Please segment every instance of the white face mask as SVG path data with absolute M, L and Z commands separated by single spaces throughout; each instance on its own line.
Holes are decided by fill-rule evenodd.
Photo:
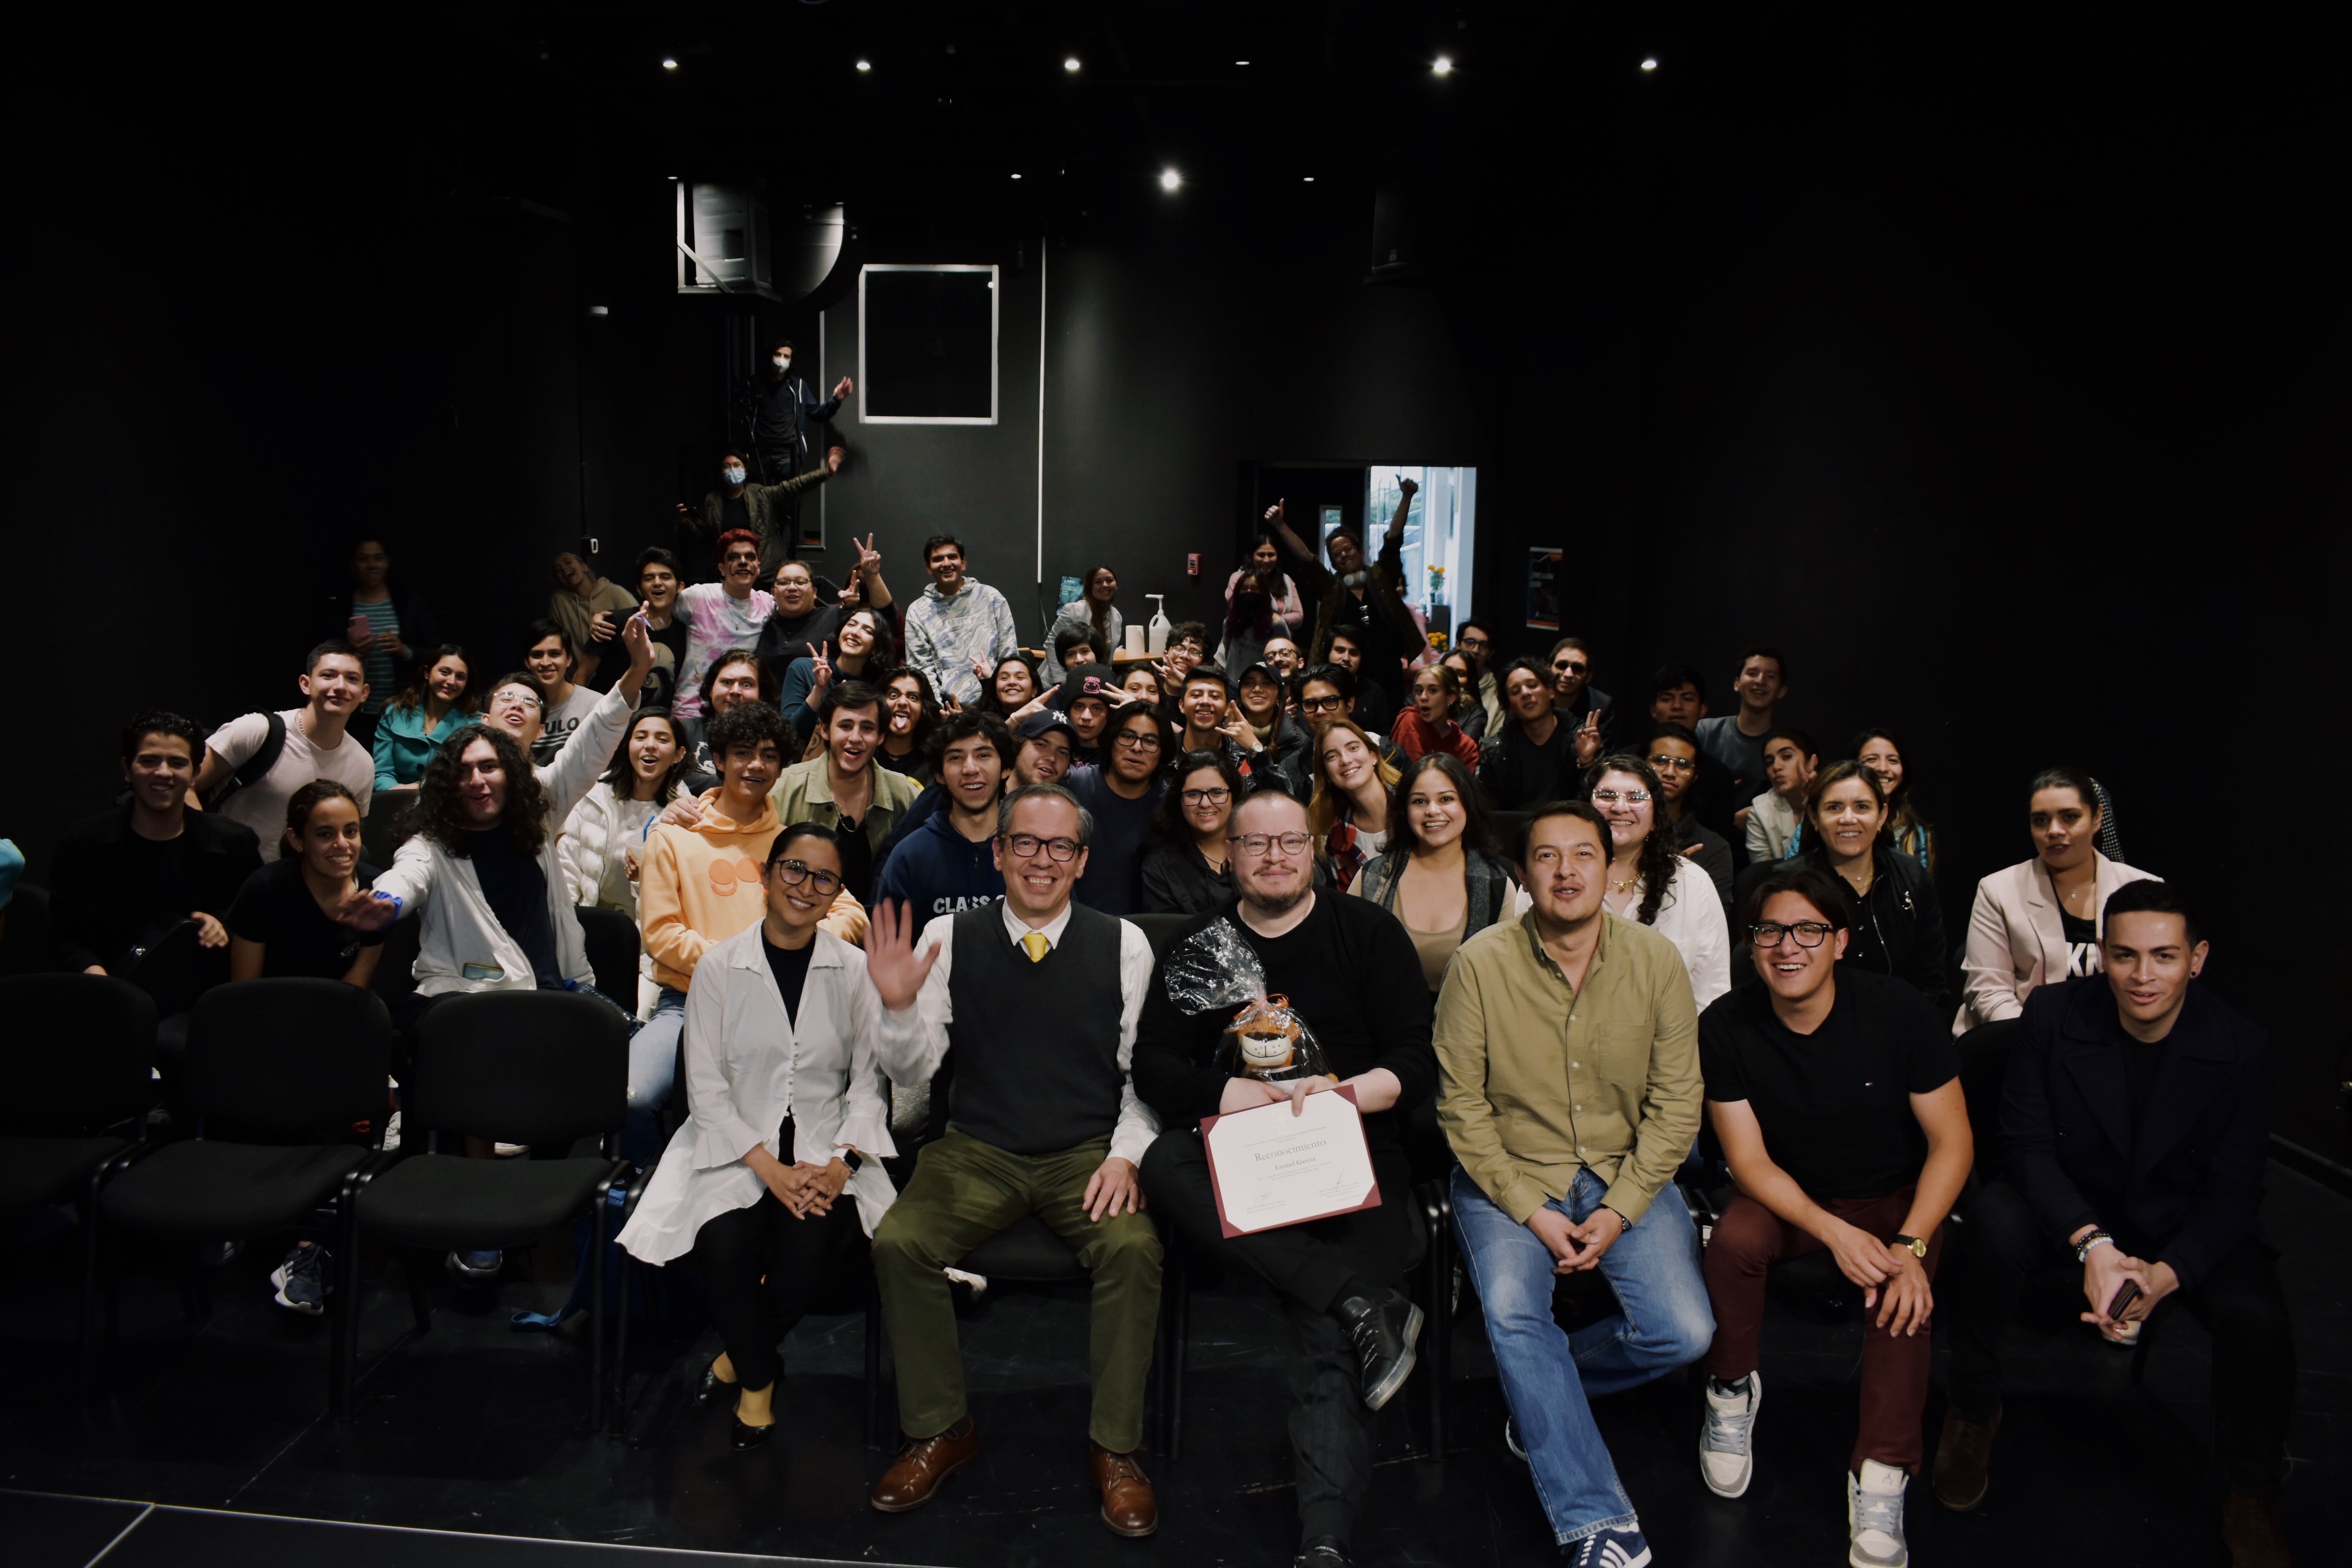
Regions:
M 746 478 L 746 470 L 741 467 L 730 465 L 722 468 L 722 479 L 730 486 L 742 484 Z
M 780 373 L 788 372 L 792 362 L 788 355 L 781 355 L 774 358 L 773 364 Z

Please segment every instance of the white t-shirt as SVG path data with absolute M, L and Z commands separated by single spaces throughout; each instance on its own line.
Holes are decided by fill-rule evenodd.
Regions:
M 741 601 L 734 598 L 719 584 L 692 584 L 680 592 L 679 601 L 689 617 L 688 658 L 678 671 L 675 710 L 684 718 L 701 718 L 700 683 L 714 659 L 723 653 L 739 648 L 756 648 L 763 625 L 775 612 L 773 595 L 755 590 Z
M 263 777 L 236 791 L 220 809 L 223 816 L 248 826 L 257 834 L 265 863 L 280 858 L 288 801 L 304 784 L 321 778 L 341 783 L 356 796 L 362 817 L 369 811 L 375 774 L 373 756 L 367 749 L 346 732 L 333 750 L 322 752 L 314 745 L 303 729 L 304 707 L 279 712 L 286 737 L 278 761 Z M 233 771 L 258 752 L 268 735 L 268 715 L 252 712 L 226 723 L 208 737 L 205 746 Z
M 535 765 L 543 766 L 551 763 L 572 734 L 593 710 L 603 693 L 575 684 L 572 696 L 562 703 L 550 706 L 544 713 L 541 734 L 530 749 L 530 759 Z

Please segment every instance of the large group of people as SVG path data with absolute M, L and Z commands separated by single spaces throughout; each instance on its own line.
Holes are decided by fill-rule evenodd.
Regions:
M 1769 645 L 1744 650 L 1722 715 L 1691 665 L 1659 669 L 1647 705 L 1600 690 L 1581 637 L 1509 657 L 1498 625 L 1474 616 L 1433 639 L 1404 596 L 1399 546 L 1412 485 L 1375 552 L 1350 528 L 1309 543 L 1276 507 L 1228 584 L 1222 624 L 1178 623 L 1157 655 L 1129 658 L 1114 572 L 1096 566 L 1033 648 L 954 534 L 924 540 L 922 595 L 897 604 L 870 536 L 840 585 L 803 561 L 790 501 L 840 469 L 840 449 L 809 462 L 806 426 L 832 416 L 790 376 L 787 343 L 761 403 L 761 450 L 725 457 L 717 489 L 678 518 L 715 579 L 693 583 L 678 552 L 647 549 L 629 586 L 560 555 L 548 614 L 512 637 L 512 674 L 448 641 L 374 538 L 356 549 L 338 626 L 301 662 L 299 705 L 204 727 L 158 711 L 123 727 L 121 800 L 67 834 L 51 867 L 49 951 L 10 964 L 126 975 L 162 986 L 167 1105 L 173 1031 L 204 985 L 297 974 L 386 989 L 404 1040 L 444 997 L 499 989 L 587 992 L 632 1020 L 624 1152 L 656 1171 L 620 1240 L 641 1261 L 698 1269 L 724 1348 L 702 1381 L 748 1448 L 784 1418 L 778 1344 L 835 1271 L 872 1264 L 896 1354 L 903 1448 L 871 1492 L 879 1510 L 916 1509 L 980 1451 L 957 1345 L 950 1273 L 980 1242 L 1034 1214 L 1093 1278 L 1087 1468 L 1111 1531 L 1149 1535 L 1159 1519 L 1139 1449 L 1166 1231 L 1272 1287 L 1284 1306 L 1301 1556 L 1307 1568 L 1343 1565 L 1371 1483 L 1371 1417 L 1412 1372 L 1422 1315 L 1404 1292 L 1407 1188 L 1442 1176 L 1535 1496 L 1576 1563 L 1649 1563 L 1641 1510 L 1613 1468 L 1590 1404 L 1687 1367 L 1704 1388 L 1694 1457 L 1705 1488 L 1732 1499 L 1748 1489 L 1769 1360 L 1759 1335 L 1770 1269 L 1825 1251 L 1863 1302 L 1860 1410 L 1843 1479 L 1853 1564 L 1902 1565 L 1910 1479 L 1955 1510 L 1985 1497 L 2000 1413 L 2000 1334 L 2031 1284 L 2063 1274 L 2097 1336 L 2129 1343 L 2171 1296 L 2212 1331 L 2234 1561 L 2284 1563 L 2274 1518 L 2294 1363 L 2273 1253 L 2255 1219 L 2268 1117 L 2266 1037 L 2197 980 L 2208 943 L 2187 892 L 2121 861 L 2105 791 L 2077 768 L 2049 767 L 2023 793 L 2032 857 L 1981 879 L 1957 961 L 1937 893 L 1937 841 L 1894 735 L 1870 727 L 1839 757 L 1784 720 L 1790 663 Z M 1201 1122 L 1346 1085 L 1362 1112 L 1380 1205 L 1257 1235 L 1221 1226 Z M 1189 1006 L 1166 976 L 1194 944 L 1247 956 L 1317 1038 L 1331 1076 L 1268 1084 L 1219 1056 L 1231 1009 Z M 598 991 L 579 913 L 616 910 L 640 931 L 641 966 L 625 994 Z M 1948 1417 L 1931 1450 L 1922 1430 L 1939 1288 L 1958 1302 Z M 1614 1310 L 1570 1334 L 1554 1321 L 1554 1285 L 1586 1271 L 1608 1279 Z M 281 1304 L 317 1312 L 331 1259 L 305 1239 L 277 1277 Z M 2007 1063 L 1973 1123 L 1961 1065 Z M 406 973 L 386 973 L 384 935 L 416 922 Z M 451 1254 L 461 1279 L 497 1278 L 498 1252 Z M 1171 916 L 1160 955 L 1131 916 Z

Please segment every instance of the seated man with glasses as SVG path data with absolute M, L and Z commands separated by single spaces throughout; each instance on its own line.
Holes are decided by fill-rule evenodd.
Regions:
M 1087 870 L 1094 821 L 1066 788 L 1034 784 L 1013 791 L 998 808 L 994 858 L 1005 888 L 1003 900 L 930 919 L 916 940 L 914 913 L 892 903 L 878 909 L 867 942 L 867 973 L 883 1005 L 877 1057 L 897 1084 L 926 1084 L 951 1060 L 947 1132 L 921 1149 L 908 1185 L 872 1236 L 873 1262 L 896 1360 L 903 1449 L 870 1493 L 876 1510 L 901 1513 L 929 1501 L 943 1478 L 978 1455 L 979 1435 L 968 1409 L 947 1268 L 1025 1215 L 1034 1214 L 1069 1246 L 1092 1278 L 1090 1470 L 1106 1525 L 1120 1536 L 1147 1536 L 1157 1529 L 1156 1500 L 1138 1458 L 1159 1308 L 1161 1248 L 1138 1185 L 1137 1164 L 1158 1130 L 1129 1077 L 1139 1019 L 1153 972 L 1150 944 L 1134 925 L 1072 903 L 1072 889 Z
M 1199 1120 L 1332 1088 L 1322 1077 L 1279 1086 L 1221 1071 L 1216 1050 L 1231 1015 L 1221 1007 L 1189 1016 L 1155 983 L 1145 1007 L 1135 1059 L 1138 1089 L 1169 1128 L 1152 1145 L 1142 1168 L 1146 1192 L 1196 1246 L 1263 1278 L 1281 1294 L 1293 1341 L 1287 1363 L 1303 1563 L 1317 1568 L 1345 1564 L 1349 1533 L 1371 1486 L 1371 1416 L 1410 1375 L 1423 1315 L 1401 1289 L 1410 1238 L 1404 1205 L 1412 1200 L 1403 1137 L 1412 1111 L 1435 1087 L 1429 993 L 1412 941 L 1397 920 L 1373 902 L 1315 891 L 1313 845 L 1304 805 L 1280 789 L 1260 788 L 1234 806 L 1227 838 L 1237 901 L 1192 919 L 1170 945 L 1171 954 L 1209 926 L 1223 921 L 1259 959 L 1268 993 L 1284 994 L 1356 1096 L 1381 1194 L 1378 1207 L 1234 1238 L 1223 1237 Z
M 1808 865 L 1790 864 L 1769 872 L 1749 894 L 1744 912 L 1760 985 L 1739 986 L 1713 1004 L 1700 1019 L 1699 1042 L 1708 1111 L 1738 1189 L 1714 1228 L 1703 1265 L 1717 1330 L 1710 1352 L 1700 1458 L 1704 1482 L 1720 1497 L 1742 1496 L 1752 1475 L 1752 1434 L 1762 1394 L 1758 1352 L 1769 1267 L 1823 1248 L 1863 1294 L 1865 1320 L 1859 1432 L 1846 1475 L 1851 1562 L 1864 1568 L 1898 1568 L 1908 1562 L 1904 1528 L 1904 1491 L 1922 1460 L 1922 1413 L 1930 1378 L 1932 1290 L 1946 1217 L 1973 1164 L 1973 1146 L 1954 1043 L 1945 1021 L 1916 989 L 1900 979 L 1838 965 L 1849 942 L 1849 907 L 1834 876 Z
M 1442 1073 L 1438 1118 L 1460 1163 L 1452 1173 L 1452 1208 L 1511 1411 L 1508 1441 L 1528 1458 L 1555 1539 L 1578 1564 L 1635 1564 L 1651 1560 L 1639 1521 L 1590 1411 L 1590 1397 L 1636 1387 L 1700 1358 L 1713 1331 L 1690 1212 L 1670 1184 L 1698 1131 L 1700 1091 L 1693 991 L 1675 946 L 1662 932 L 1611 911 L 1604 899 L 1612 853 L 1612 828 L 1591 804 L 1556 801 L 1538 807 L 1528 826 L 1518 872 L 1531 906 L 1520 920 L 1486 928 L 1456 952 L 1438 999 L 1434 1038 Z M 1595 1268 L 1612 1283 L 1620 1310 L 1568 1335 L 1552 1316 L 1557 1277 Z
M 1075 893 L 1078 902 L 1106 914 L 1124 915 L 1141 910 L 1141 865 L 1150 841 L 1153 819 L 1167 782 L 1160 770 L 1175 757 L 1171 731 L 1155 704 L 1135 700 L 1116 709 L 1108 724 L 1103 763 L 1072 765 L 1064 785 L 1093 819 L 1087 871 Z

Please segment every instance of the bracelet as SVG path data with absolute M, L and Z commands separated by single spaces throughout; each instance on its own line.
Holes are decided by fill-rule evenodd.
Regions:
M 2075 1247 L 2078 1262 L 2087 1262 L 2088 1254 L 2098 1246 L 2104 1244 L 2112 1245 L 2114 1238 L 2104 1231 L 2095 1231 Z

